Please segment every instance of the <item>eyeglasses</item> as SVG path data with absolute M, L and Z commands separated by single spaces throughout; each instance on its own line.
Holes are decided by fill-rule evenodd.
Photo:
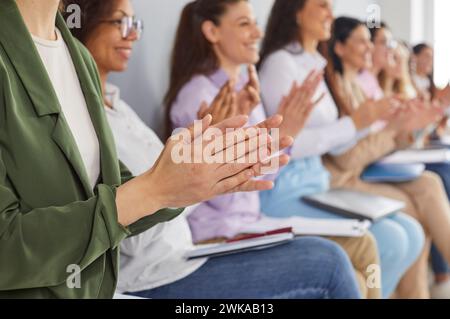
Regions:
M 140 39 L 144 29 L 144 25 L 142 20 L 138 19 L 134 16 L 132 17 L 128 16 L 124 16 L 122 19 L 110 20 L 100 21 L 104 23 L 109 23 L 117 26 L 120 28 L 122 39 L 126 39 L 134 32 L 136 32 L 136 35 L 138 40 Z

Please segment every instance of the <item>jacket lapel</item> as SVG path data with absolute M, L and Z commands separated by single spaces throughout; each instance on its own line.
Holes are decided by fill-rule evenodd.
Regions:
M 26 90 L 39 117 L 51 116 L 55 119 L 52 137 L 75 171 L 88 198 L 93 195 L 86 170 L 77 146 L 63 115 L 57 96 L 31 37 L 25 25 L 14 0 L 0 0 L 0 42 Z M 70 51 L 81 85 L 99 141 L 101 155 L 101 177 L 104 183 L 119 184 L 120 178 L 118 164 L 112 160 L 116 158 L 114 145 L 108 130 L 106 119 L 101 112 L 103 103 L 76 44 L 61 15 L 57 16 L 57 25 Z
M 33 103 L 36 113 L 40 116 L 59 114 L 60 110 L 58 100 L 44 66 L 35 47 L 32 39 L 24 23 L 16 4 L 14 0 L 2 0 L 0 3 L 0 41 L 23 84 L 27 92 Z
M 100 83 L 98 79 L 96 66 L 94 65 L 91 71 L 88 69 L 87 64 L 80 51 L 79 45 L 71 34 L 64 21 L 62 16 L 58 13 L 57 22 L 57 26 L 60 31 L 71 54 L 72 59 L 75 66 L 91 119 L 93 123 L 99 142 L 100 148 L 101 178 L 103 183 L 111 185 L 116 185 L 120 184 L 120 172 L 118 164 L 117 154 L 112 133 L 106 118 L 103 107 L 103 101 Z

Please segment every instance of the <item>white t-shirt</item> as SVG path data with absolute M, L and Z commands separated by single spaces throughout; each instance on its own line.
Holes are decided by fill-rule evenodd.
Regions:
M 205 263 L 206 259 L 188 261 L 184 258 L 184 254 L 193 247 L 191 232 L 185 216 L 186 213 L 167 223 L 160 224 L 149 230 L 137 236 L 124 240 L 121 245 L 121 253 L 118 292 L 134 292 L 147 290 L 169 284 L 186 277 L 197 270 Z M 106 95 L 114 108 L 105 107 L 108 121 L 112 129 L 118 152 L 119 158 L 130 170 L 136 176 L 142 174 L 153 166 L 163 149 L 163 145 L 157 136 L 120 97 L 119 89 L 109 83 L 106 88 Z
M 57 41 L 51 41 L 42 39 L 32 36 L 34 42 L 46 69 L 59 101 L 63 115 L 69 127 L 77 146 L 84 164 L 91 187 L 94 188 L 98 180 L 100 172 L 100 152 L 98 139 L 88 111 L 87 106 L 76 71 L 69 51 L 58 29 L 57 31 Z
M 412 78 L 416 86 L 422 94 L 423 93 L 429 93 L 429 91 L 431 87 L 431 83 L 430 78 L 426 77 L 423 77 L 416 74 L 413 74 Z

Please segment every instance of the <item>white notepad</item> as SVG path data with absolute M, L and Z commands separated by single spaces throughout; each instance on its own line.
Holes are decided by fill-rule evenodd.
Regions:
M 450 150 L 444 148 L 442 149 L 434 149 L 412 150 L 406 150 L 398 151 L 386 157 L 380 161 L 380 163 L 391 164 L 424 164 L 443 163 L 450 162 Z
M 324 193 L 306 196 L 302 199 L 310 205 L 333 213 L 360 220 L 369 220 L 373 222 L 400 211 L 404 209 L 405 205 L 403 202 L 389 198 L 352 190 L 348 189 L 334 189 Z
M 319 219 L 298 217 L 282 218 L 275 218 L 263 217 L 257 222 L 247 225 L 241 229 L 241 233 L 249 233 L 249 234 L 266 232 L 275 229 L 291 227 L 295 236 L 323 236 L 346 237 L 360 237 L 366 234 L 371 225 L 371 222 L 367 220 L 362 221 L 355 219 L 339 219 L 335 218 L 331 219 Z

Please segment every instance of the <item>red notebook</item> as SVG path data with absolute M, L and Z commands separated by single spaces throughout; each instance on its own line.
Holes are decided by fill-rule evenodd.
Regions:
M 283 228 L 285 229 L 276 230 L 260 234 L 253 234 L 233 239 L 225 243 L 219 244 L 199 245 L 193 250 L 188 252 L 184 257 L 188 259 L 203 258 L 208 258 L 240 253 L 256 250 L 267 249 L 278 245 L 285 244 L 291 241 L 295 238 L 294 234 L 290 228 Z

